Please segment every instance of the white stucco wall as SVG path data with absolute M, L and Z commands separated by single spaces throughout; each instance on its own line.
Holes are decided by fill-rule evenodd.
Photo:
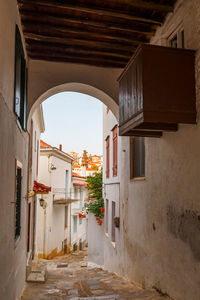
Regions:
M 15 48 L 15 23 L 19 24 L 19 19 L 17 10 L 16 1 L 7 0 L 9 1 L 0 1 L 0 10 L 1 14 L 0 23 L 0 39 L 1 43 L 0 52 L 0 64 L 1 68 L 0 77 L 0 136 L 1 140 L 0 145 L 0 157 L 1 173 L 0 188 L 1 192 L 0 199 L 0 203 L 1 207 L 0 212 L 0 265 L 0 296 L 1 300 L 14 300 L 20 297 L 25 282 L 26 260 L 26 214 L 27 174 L 28 136 L 26 132 L 21 132 L 16 122 L 16 117 L 14 113 L 14 70 Z M 22 193 L 21 214 L 21 235 L 17 242 L 15 242 L 15 207 L 14 203 L 16 199 L 15 188 L 15 178 L 16 160 L 20 161 L 23 166 Z
M 99 266 L 103 266 L 104 264 L 104 223 L 100 226 L 98 225 L 94 216 L 92 213 L 89 213 L 88 216 L 88 263 L 90 263 L 95 264 Z
M 122 137 L 119 153 L 121 167 L 120 182 L 120 234 L 118 247 L 119 251 L 115 257 L 113 253 L 113 249 L 108 252 L 115 259 L 115 264 L 110 265 L 109 269 L 114 271 L 145 287 L 155 287 L 177 300 L 195 300 L 200 298 L 200 239 L 200 225 L 199 217 L 200 213 L 199 188 L 200 166 L 199 162 L 200 144 L 199 116 L 197 125 L 180 125 L 178 131 L 173 133 L 164 133 L 162 138 L 158 139 L 150 138 L 145 138 L 145 144 L 146 176 L 145 180 L 131 181 L 129 176 L 130 168 L 129 137 Z M 200 5 L 199 0 L 179 0 L 176 5 L 174 13 L 169 14 L 164 25 L 157 32 L 156 36 L 152 39 L 152 43 L 166 45 L 166 40 L 178 26 L 183 25 L 185 33 L 185 48 L 196 49 L 196 75 L 197 105 L 199 111 L 200 45 L 199 33 L 200 17 L 199 13 Z

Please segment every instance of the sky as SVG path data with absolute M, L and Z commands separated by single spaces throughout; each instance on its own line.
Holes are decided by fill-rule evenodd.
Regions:
M 87 95 L 71 92 L 65 92 L 54 95 L 42 103 L 43 108 L 45 127 L 45 132 L 41 135 L 41 139 L 53 146 L 58 147 L 61 143 L 63 147 L 63 151 L 68 152 L 78 152 L 80 156 L 84 150 L 88 150 L 88 154 L 93 154 L 102 155 L 102 106 L 103 108 L 102 102 L 97 99 Z

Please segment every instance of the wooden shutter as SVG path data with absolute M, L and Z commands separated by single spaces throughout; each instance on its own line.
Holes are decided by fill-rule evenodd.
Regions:
M 14 101 L 15 105 L 15 111 L 16 115 L 20 118 L 20 117 L 21 109 L 20 111 L 21 105 L 20 106 L 21 100 L 21 39 L 19 30 L 17 26 L 16 25 L 15 40 L 15 97 Z
M 20 236 L 21 226 L 21 183 L 22 177 L 21 170 L 22 172 L 21 168 L 18 167 L 17 169 L 16 182 L 16 211 L 15 218 L 16 216 L 15 225 L 15 239 L 16 239 Z
M 18 27 L 17 25 L 16 27 L 15 42 L 15 73 L 14 102 L 14 109 L 17 116 L 20 124 L 23 129 L 26 130 L 26 126 L 27 120 L 26 121 L 27 111 L 27 73 L 26 63 L 24 55 L 23 47 L 20 34 Z
M 113 176 L 117 176 L 117 124 L 113 129 Z
M 110 168 L 109 170 L 110 158 L 110 137 L 108 136 L 106 140 L 106 178 L 109 178 Z

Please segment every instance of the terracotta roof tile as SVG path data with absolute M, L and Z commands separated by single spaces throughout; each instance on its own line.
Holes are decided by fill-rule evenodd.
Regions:
M 51 191 L 51 187 L 46 186 L 43 184 L 36 181 L 34 181 L 34 185 L 33 190 L 35 193 L 47 193 Z
M 40 148 L 52 148 L 52 146 L 46 143 L 42 140 L 40 140 Z

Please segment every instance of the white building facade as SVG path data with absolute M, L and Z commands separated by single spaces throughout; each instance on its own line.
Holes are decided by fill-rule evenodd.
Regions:
M 71 194 L 72 172 L 72 166 L 73 158 L 71 157 L 60 149 L 51 146 L 41 141 L 39 172 L 39 181 L 52 188 L 48 195 L 38 195 L 37 208 L 37 226 L 36 228 L 37 244 L 36 248 L 38 257 L 53 258 L 54 256 L 63 254 L 69 252 L 71 239 L 70 232 L 70 216 Z M 45 200 L 45 206 L 41 207 L 40 202 L 41 198 Z
M 84 203 L 86 199 L 87 201 L 86 179 L 74 171 L 72 174 L 72 185 L 71 198 L 75 200 L 71 205 L 71 225 L 72 223 L 71 230 L 71 249 L 75 251 L 78 250 L 82 250 L 87 242 L 87 218 L 85 218 L 81 217 L 81 212 L 84 206 Z

